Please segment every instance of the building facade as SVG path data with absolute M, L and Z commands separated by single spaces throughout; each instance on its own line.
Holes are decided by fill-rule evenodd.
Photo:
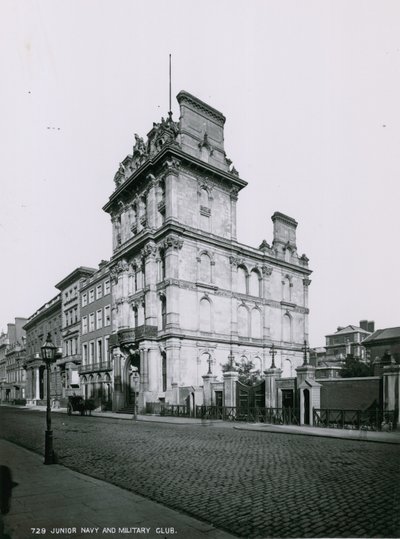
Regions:
M 132 154 L 123 160 L 114 179 L 116 187 L 104 209 L 111 217 L 113 229 L 113 255 L 110 266 L 113 286 L 111 347 L 113 351 L 115 407 L 124 407 L 138 396 L 141 407 L 147 402 L 202 404 L 203 376 L 210 372 L 221 378 L 223 364 L 244 358 L 252 361 L 257 369 L 265 370 L 270 364 L 269 350 L 273 343 L 277 352 L 275 363 L 287 377 L 295 376 L 295 368 L 303 362 L 302 345 L 308 338 L 308 291 L 310 271 L 307 256 L 298 254 L 296 238 L 297 221 L 277 211 L 273 216 L 273 240 L 271 246 L 264 240 L 258 249 L 237 242 L 236 225 L 236 205 L 240 191 L 247 185 L 226 156 L 224 148 L 224 115 L 185 91 L 176 96 L 180 107 L 180 120 L 175 123 L 170 112 L 167 119 L 153 125 L 146 142 L 136 135 Z
M 8 332 L 2 332 L 0 335 L 0 402 L 5 402 L 9 400 L 10 393 L 10 389 L 7 385 L 6 370 L 6 351 L 9 344 Z
M 46 367 L 41 355 L 41 348 L 46 339 L 47 335 L 50 334 L 52 341 L 58 348 L 59 355 L 61 355 L 62 339 L 61 308 L 61 294 L 58 294 L 32 314 L 27 321 L 24 327 L 26 334 L 26 399 L 28 404 L 42 404 L 46 403 L 47 393 L 46 376 L 45 371 Z M 50 397 L 56 401 L 61 400 L 62 394 L 60 371 L 55 362 L 51 367 L 50 378 Z
M 113 388 L 112 363 L 110 359 L 109 344 L 109 339 L 111 332 L 111 282 L 108 262 L 102 261 L 99 266 L 99 270 L 86 279 L 86 283 L 82 285 L 80 292 L 81 318 L 81 349 L 82 363 L 79 368 L 81 389 L 83 396 L 87 399 L 94 399 L 96 406 L 101 406 L 106 409 L 112 409 L 112 392 Z
M 26 334 L 24 328 L 26 322 L 25 318 L 17 317 L 14 323 L 7 324 L 7 339 L 8 343 L 5 349 L 5 400 L 13 402 L 25 400 L 26 373 L 25 369 L 26 347 Z
M 62 357 L 57 360 L 57 366 L 60 372 L 61 380 L 61 403 L 66 404 L 68 397 L 81 391 L 80 382 L 78 369 L 82 362 L 81 349 L 81 319 L 80 288 L 86 284 L 87 279 L 91 277 L 96 271 L 94 268 L 80 267 L 74 270 L 55 286 L 60 292 L 61 297 L 62 351 Z
M 366 349 L 371 361 L 374 361 L 381 358 L 386 354 L 390 354 L 393 358 L 396 364 L 400 364 L 400 327 L 396 327 L 392 328 L 388 328 L 376 330 L 364 340 L 363 344 Z
M 366 360 L 366 350 L 362 342 L 374 331 L 374 322 L 370 322 L 366 321 L 361 321 L 359 326 L 350 325 L 345 327 L 338 327 L 336 332 L 334 334 L 326 335 L 326 345 L 325 347 L 326 353 L 324 361 L 344 361 L 347 356 L 351 356 L 356 359 L 364 361 Z

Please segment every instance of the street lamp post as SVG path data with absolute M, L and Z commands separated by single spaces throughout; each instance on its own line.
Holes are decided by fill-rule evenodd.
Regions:
M 46 365 L 47 373 L 47 397 L 46 420 L 45 445 L 45 451 L 44 464 L 54 464 L 55 460 L 53 448 L 53 433 L 51 427 L 50 391 L 50 365 L 54 362 L 57 348 L 52 342 L 50 333 L 48 333 L 45 343 L 41 346 L 41 352 L 42 358 Z

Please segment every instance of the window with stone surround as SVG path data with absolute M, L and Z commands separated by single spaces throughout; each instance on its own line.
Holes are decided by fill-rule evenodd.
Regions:
M 106 295 L 110 293 L 110 281 L 108 278 L 104 283 L 104 295 Z
M 87 294 L 86 292 L 82 294 L 82 307 L 83 307 L 87 305 Z
M 111 310 L 110 305 L 108 305 L 104 307 L 104 326 L 107 326 L 111 324 L 111 314 L 110 316 Z
M 211 260 L 208 254 L 203 252 L 200 256 L 199 269 L 199 278 L 200 282 L 207 283 L 211 283 Z
M 211 326 L 212 328 L 211 319 L 211 304 L 208 298 L 205 297 L 200 300 L 200 331 L 209 332 L 211 332 Z
M 287 342 L 291 342 L 292 340 L 292 321 L 291 317 L 289 313 L 285 313 L 283 317 L 282 326 L 282 333 L 283 341 Z
M 95 315 L 94 313 L 90 313 L 89 318 L 89 330 L 90 332 L 95 330 Z
M 244 305 L 240 305 L 238 308 L 237 315 L 237 323 L 238 335 L 241 337 L 249 337 L 249 314 L 248 310 Z
M 250 272 L 249 283 L 249 293 L 250 295 L 260 297 L 261 295 L 261 277 L 259 272 L 255 269 L 254 269 Z
M 84 316 L 82 319 L 82 334 L 87 334 L 88 330 L 88 321 L 87 316 Z
M 247 269 L 243 266 L 238 266 L 237 271 L 237 290 L 238 292 L 243 294 L 247 294 L 248 282 L 248 274 Z

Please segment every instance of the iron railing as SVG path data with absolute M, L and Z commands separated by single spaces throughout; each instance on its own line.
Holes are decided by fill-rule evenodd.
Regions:
M 362 410 L 325 409 L 313 409 L 313 425 L 317 427 L 330 428 L 364 430 L 378 431 L 379 430 L 391 430 L 397 427 L 398 416 L 396 411 L 384 411 L 379 409 L 362 411 Z

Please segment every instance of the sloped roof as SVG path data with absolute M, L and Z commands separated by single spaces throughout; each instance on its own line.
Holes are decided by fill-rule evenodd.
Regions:
M 383 340 L 396 338 L 400 338 L 400 327 L 395 327 L 393 328 L 386 328 L 375 331 L 372 335 L 368 336 L 363 342 L 364 343 L 368 343 L 370 342 Z
M 354 325 L 349 325 L 337 331 L 333 334 L 325 335 L 328 336 L 335 336 L 343 334 L 356 333 L 354 332 L 360 333 L 358 332 L 364 333 L 368 335 L 372 332 L 369 332 L 366 330 Z

